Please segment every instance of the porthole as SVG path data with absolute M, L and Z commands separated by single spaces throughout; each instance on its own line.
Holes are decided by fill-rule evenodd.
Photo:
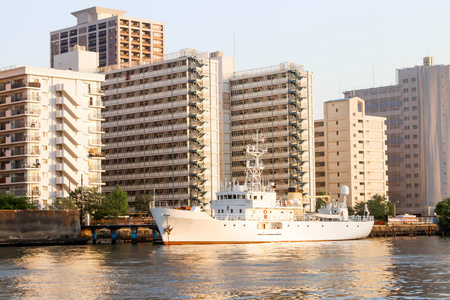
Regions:
M 306 226 L 309 227 L 309 225 Z
M 246 225 L 247 224 L 243 224 L 244 228 Z
M 348 225 L 345 226 L 348 227 Z
M 299 225 L 296 226 L 299 227 Z
M 290 225 L 287 225 L 288 228 Z
M 224 227 L 226 227 L 226 224 L 224 224 Z
M 324 225 L 321 226 L 324 227 Z
M 237 224 L 233 224 L 234 228 L 236 225 Z
M 359 227 L 359 225 L 356 226 Z

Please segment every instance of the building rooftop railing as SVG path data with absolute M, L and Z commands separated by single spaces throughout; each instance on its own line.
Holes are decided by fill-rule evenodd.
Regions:
M 303 71 L 303 66 L 290 62 L 286 62 L 284 63 L 280 63 L 279 65 L 260 68 L 253 69 L 237 72 L 235 72 L 235 77 L 246 77 L 260 74 L 265 73 L 270 73 L 287 70 L 294 70 Z
M 149 59 L 140 59 L 142 60 L 129 61 L 129 62 L 106 66 L 98 68 L 98 72 L 101 73 L 129 68 L 133 67 L 146 65 L 158 62 L 153 62 Z M 187 48 L 174 53 L 165 54 L 163 61 L 157 61 L 162 62 L 175 59 L 186 56 L 186 57 L 193 56 L 200 58 L 208 58 L 208 52 L 199 51 L 195 49 Z

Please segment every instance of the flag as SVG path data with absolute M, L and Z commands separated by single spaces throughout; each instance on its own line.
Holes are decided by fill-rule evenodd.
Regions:
M 364 214 L 365 213 L 367 213 L 368 216 L 370 213 L 368 209 L 367 204 L 365 204 Z

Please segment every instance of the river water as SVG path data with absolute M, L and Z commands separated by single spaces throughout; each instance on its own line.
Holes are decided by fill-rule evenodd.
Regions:
M 337 242 L 259 244 L 237 245 L 189 245 L 169 246 L 146 244 L 91 245 L 79 246 L 27 247 L 0 248 L 0 298 L 41 299 L 256 299 L 314 299 L 331 298 L 350 299 L 373 298 L 408 299 L 437 299 L 450 298 L 450 237 L 396 237 Z

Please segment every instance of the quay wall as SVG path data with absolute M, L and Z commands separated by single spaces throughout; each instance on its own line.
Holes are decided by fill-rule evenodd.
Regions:
M 410 236 L 427 235 L 427 236 L 443 234 L 438 224 L 426 223 L 417 223 L 415 224 L 401 224 L 389 225 L 391 224 L 385 225 L 374 225 L 372 230 L 369 237 L 381 237 L 404 236 Z
M 78 211 L 58 210 L 0 210 L 0 244 L 27 244 L 28 241 L 32 244 L 41 244 L 50 243 L 51 240 L 59 240 L 58 244 L 63 242 L 60 240 L 81 239 L 81 231 Z

